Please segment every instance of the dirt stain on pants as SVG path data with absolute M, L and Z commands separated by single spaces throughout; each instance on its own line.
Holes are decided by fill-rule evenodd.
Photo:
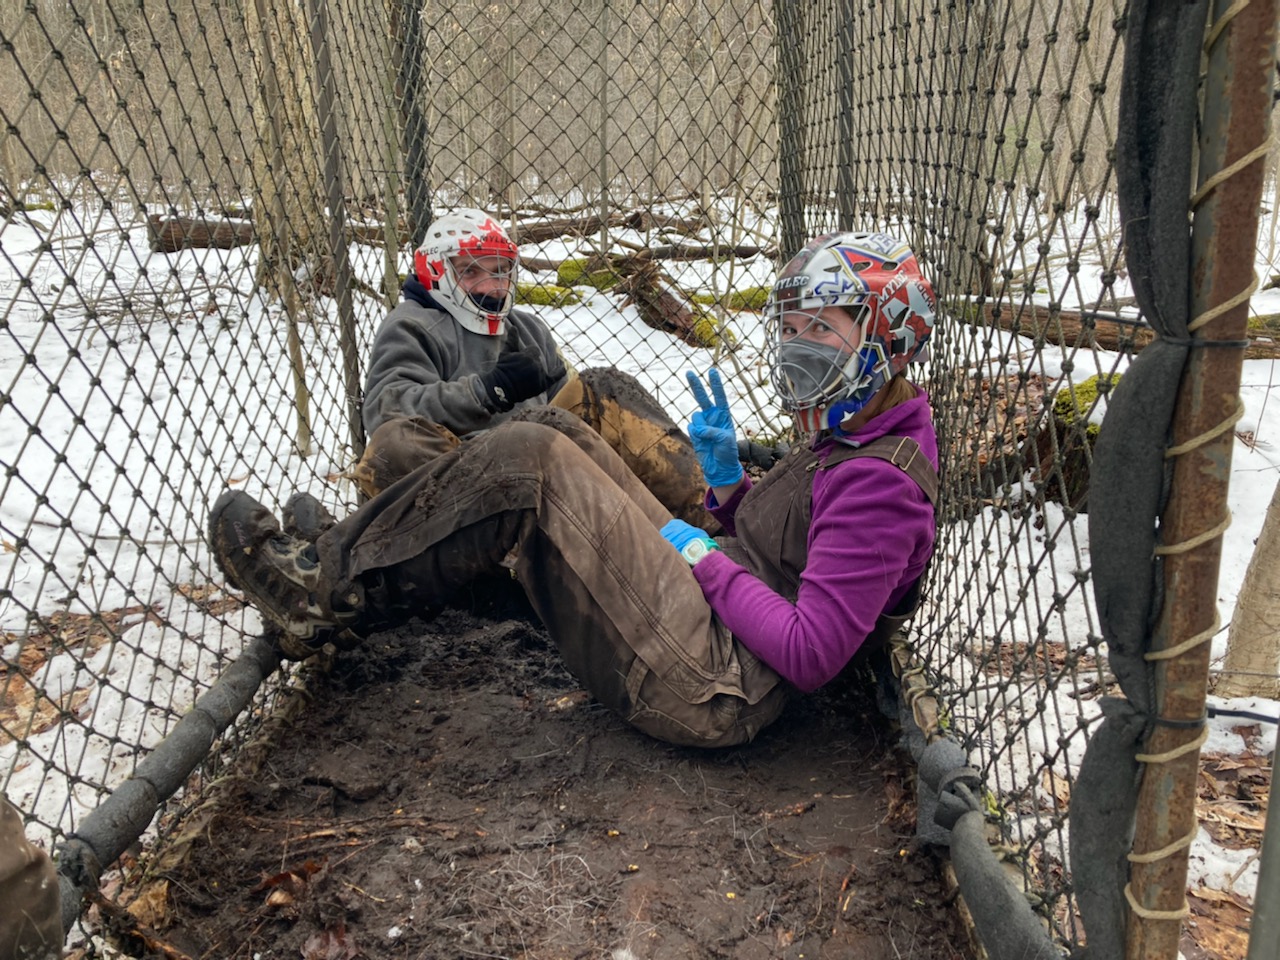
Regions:
M 575 375 L 551 401 L 551 405 L 568 411 L 595 430 L 672 515 L 715 534 L 720 526 L 704 507 L 705 482 L 690 440 L 634 378 L 614 368 L 590 368 Z M 391 419 L 375 429 L 361 458 L 348 474 L 366 496 L 372 498 L 417 468 L 463 443 L 449 428 L 420 416 Z M 518 412 L 513 419 L 527 419 L 535 409 Z
M 643 731 L 668 742 L 711 747 L 746 742 L 781 713 L 787 685 L 735 639 L 711 609 L 689 567 L 658 530 L 672 515 L 609 445 L 580 419 L 555 407 L 543 407 L 469 440 L 408 474 L 321 537 L 317 545 L 325 572 L 344 590 L 349 583 L 365 591 L 371 614 L 396 621 L 446 602 L 459 589 L 481 574 L 512 570 L 571 670 L 595 697 Z

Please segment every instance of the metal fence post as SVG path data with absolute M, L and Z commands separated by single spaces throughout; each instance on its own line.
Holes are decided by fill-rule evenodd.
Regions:
M 1274 81 L 1275 3 L 1252 3 L 1236 11 L 1227 0 L 1217 0 L 1206 42 L 1208 65 L 1200 127 L 1198 189 L 1192 198 L 1193 220 L 1190 286 L 1193 344 L 1178 395 L 1171 446 L 1166 455 L 1174 458 L 1173 479 L 1161 526 L 1165 600 L 1146 657 L 1154 663 L 1156 724 L 1138 759 L 1147 764 L 1141 784 L 1127 895 L 1131 910 L 1125 947 L 1128 960 L 1171 960 L 1176 957 L 1186 903 L 1187 851 L 1198 830 L 1195 808 L 1211 641 L 1217 630 L 1216 603 L 1222 535 L 1229 521 L 1226 498 L 1239 396 L 1249 297 L 1256 287 L 1253 268 Z
M 1260 858 L 1260 869 L 1254 897 L 1254 905 L 1250 923 L 1250 933 L 1247 960 L 1273 960 L 1280 952 L 1280 805 L 1269 801 Z M 1276 765 L 1273 754 L 1271 781 L 1274 785 Z

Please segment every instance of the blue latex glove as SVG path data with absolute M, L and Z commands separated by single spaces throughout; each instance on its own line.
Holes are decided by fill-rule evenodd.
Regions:
M 718 545 L 705 531 L 679 519 L 671 519 L 660 529 L 660 533 L 678 552 L 692 566 L 708 553 L 719 549 Z
M 718 369 L 712 367 L 707 374 L 712 396 L 709 397 L 700 379 L 690 370 L 686 375 L 691 389 L 701 408 L 691 419 L 688 431 L 708 486 L 716 487 L 736 485 L 743 478 L 744 472 L 738 457 L 738 447 L 733 419 Z

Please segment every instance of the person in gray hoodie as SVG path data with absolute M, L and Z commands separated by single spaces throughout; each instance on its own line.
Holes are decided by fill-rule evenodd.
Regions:
M 403 285 L 403 298 L 382 323 L 372 347 L 361 415 L 370 440 L 354 476 L 370 497 L 411 470 L 468 437 L 508 420 L 516 410 L 547 403 L 568 381 L 570 372 L 547 325 L 532 312 L 514 308 L 518 248 L 499 223 L 481 210 L 464 209 L 435 218 L 414 255 L 414 268 Z
M 413 269 L 402 286 L 403 300 L 386 317 L 373 342 L 361 414 L 370 438 L 362 457 L 349 474 L 366 496 L 373 497 L 418 468 L 481 433 L 548 403 L 567 409 L 602 436 L 653 494 L 676 515 L 699 525 L 716 525 L 702 505 L 701 475 L 690 439 L 634 378 L 612 367 L 576 371 L 566 362 L 547 323 L 530 311 L 514 307 L 519 249 L 497 219 L 478 209 L 461 209 L 436 217 L 414 255 Z M 284 523 L 289 532 L 313 541 L 336 521 L 314 496 L 300 492 L 284 506 Z

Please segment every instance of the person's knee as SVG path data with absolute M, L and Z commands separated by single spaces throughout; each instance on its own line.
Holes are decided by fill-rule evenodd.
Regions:
M 20 813 L 0 794 L 0 956 L 42 958 L 60 956 L 62 944 L 61 912 L 57 878 L 51 860 L 45 852 L 26 839 Z
M 583 421 L 568 410 L 557 406 L 542 405 L 519 409 L 507 422 L 511 424 L 537 424 L 548 427 L 560 434 L 568 434 L 584 427 Z
M 368 497 L 375 496 L 412 471 L 459 446 L 461 441 L 449 428 L 423 417 L 395 417 L 380 425 L 370 437 L 364 453 L 348 474 Z
M 556 408 L 538 407 L 537 414 L 510 420 L 472 442 L 494 447 L 499 455 L 515 470 L 527 470 L 542 462 L 557 462 L 577 451 L 577 447 L 560 428 L 559 418 L 545 415 Z M 572 416 L 562 411 L 556 411 L 572 420 Z

